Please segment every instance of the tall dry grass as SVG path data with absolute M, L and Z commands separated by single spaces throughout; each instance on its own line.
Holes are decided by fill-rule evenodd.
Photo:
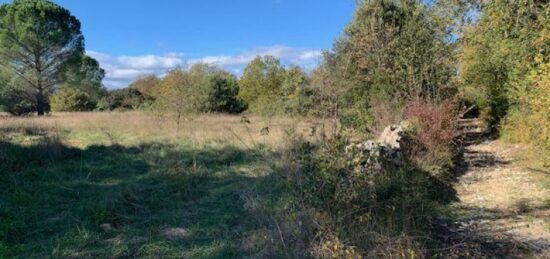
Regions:
M 255 145 L 262 145 L 272 147 L 280 147 L 287 130 L 291 129 L 298 132 L 307 132 L 311 130 L 312 123 L 302 119 L 296 119 L 284 117 L 264 118 L 256 116 L 245 117 L 237 115 L 211 114 L 186 117 L 177 129 L 177 122 L 170 116 L 138 111 L 129 112 L 94 112 L 72 113 L 55 113 L 45 117 L 22 117 L 0 116 L 0 132 L 32 132 L 36 133 L 45 132 L 65 132 L 80 135 L 92 134 L 101 135 L 112 142 L 121 142 L 119 144 L 132 144 L 149 141 L 166 140 L 189 140 L 199 144 L 203 144 L 211 142 L 220 142 L 251 147 Z M 79 138 L 76 136 L 67 140 L 75 145 L 79 145 Z

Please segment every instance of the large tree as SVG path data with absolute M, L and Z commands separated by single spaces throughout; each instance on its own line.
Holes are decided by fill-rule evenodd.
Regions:
M 441 99 L 441 89 L 446 87 L 450 80 L 454 63 L 453 56 L 453 48 L 447 24 L 438 16 L 434 5 L 425 4 L 417 0 L 368 0 L 361 3 L 356 12 L 352 22 L 345 31 L 345 38 L 341 49 L 349 58 L 357 70 L 357 74 L 364 83 L 368 85 L 371 93 L 391 98 L 407 99 L 411 97 L 421 96 L 432 99 Z
M 446 98 L 454 89 L 452 78 L 456 74 L 455 63 L 456 32 L 455 21 L 455 12 L 443 5 L 450 1 L 395 0 L 363 0 L 359 2 L 352 21 L 346 28 L 343 35 L 335 44 L 332 52 L 326 53 L 324 63 L 317 72 L 316 86 L 326 89 L 323 99 L 330 103 L 332 116 L 339 117 L 345 126 L 371 130 L 382 116 L 379 111 L 383 111 L 390 115 L 385 123 L 392 123 L 401 119 L 401 111 L 408 101 L 415 98 L 422 98 L 436 102 Z
M 59 82 L 59 73 L 69 64 L 83 55 L 84 47 L 84 38 L 81 32 L 80 23 L 69 11 L 50 1 L 44 0 L 15 0 L 10 4 L 0 5 L 0 64 L 10 69 L 19 80 L 12 87 L 17 88 L 24 99 L 33 98 L 33 100 L 26 100 L 32 102 L 38 115 L 44 115 L 48 100 L 48 96 L 53 92 L 54 88 Z

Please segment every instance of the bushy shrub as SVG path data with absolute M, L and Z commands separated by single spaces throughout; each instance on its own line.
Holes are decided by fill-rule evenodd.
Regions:
M 406 112 L 406 116 L 414 125 L 418 126 L 417 136 L 421 142 L 423 144 L 428 148 L 432 149 L 447 148 L 457 135 L 457 121 L 456 106 L 450 101 L 445 101 L 441 103 L 434 103 L 425 101 L 420 99 L 416 99 L 408 104 Z
M 405 114 L 410 124 L 410 130 L 414 139 L 418 143 L 408 151 L 409 156 L 417 165 L 426 170 L 430 171 L 435 175 L 449 180 L 453 177 L 450 173 L 453 166 L 453 161 L 455 153 L 453 142 L 458 135 L 457 128 L 457 111 L 456 106 L 453 102 L 449 100 L 439 103 L 433 103 L 421 99 L 417 99 L 410 102 L 407 106 Z
M 88 94 L 81 90 L 73 88 L 62 88 L 53 95 L 50 100 L 51 107 L 53 112 L 75 112 L 90 111 L 96 108 L 96 104 L 93 100 Z
M 153 97 L 157 94 L 158 88 L 161 81 L 157 76 L 153 75 L 147 75 L 139 77 L 128 86 L 128 88 L 132 88 L 137 90 L 145 96 Z

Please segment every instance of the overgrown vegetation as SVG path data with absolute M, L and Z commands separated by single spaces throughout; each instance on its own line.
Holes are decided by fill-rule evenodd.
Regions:
M 302 227 L 310 227 L 309 246 L 308 251 L 315 257 L 325 258 L 330 257 L 355 257 L 359 256 L 380 257 L 402 256 L 410 257 L 431 255 L 427 250 L 438 246 L 430 237 L 434 227 L 434 218 L 437 214 L 438 207 L 454 199 L 453 192 L 449 185 L 417 167 L 410 161 L 405 165 L 399 167 L 391 166 L 391 162 L 385 160 L 383 168 L 370 167 L 365 170 L 362 164 L 370 162 L 355 157 L 351 158 L 342 152 L 346 142 L 339 140 L 335 142 L 321 146 L 299 141 L 294 143 L 294 148 L 290 150 L 284 177 L 293 190 L 295 204 L 302 213 L 307 213 L 309 218 Z
M 202 63 L 169 69 L 165 76 L 144 75 L 125 88 L 107 91 L 102 84 L 105 73 L 97 61 L 84 54 L 84 40 L 78 19 L 63 8 L 47 0 L 16 0 L 0 6 L 0 108 L 15 116 L 55 112 L 49 118 L 0 118 L 0 257 L 219 257 L 348 258 L 371 257 L 408 258 L 469 256 L 468 251 L 455 251 L 452 239 L 441 238 L 442 227 L 448 219 L 441 217 L 448 203 L 456 199 L 453 187 L 460 146 L 457 120 L 462 116 L 479 116 L 506 140 L 527 144 L 547 168 L 550 164 L 550 65 L 549 54 L 550 3 L 534 0 L 455 1 L 385 0 L 359 0 L 353 18 L 330 51 L 325 51 L 318 67 L 310 72 L 267 55 L 250 61 L 240 78 L 218 67 Z M 367 141 L 400 128 L 392 144 Z M 105 111 L 74 115 L 59 112 Z M 219 115 L 245 112 L 246 116 Z

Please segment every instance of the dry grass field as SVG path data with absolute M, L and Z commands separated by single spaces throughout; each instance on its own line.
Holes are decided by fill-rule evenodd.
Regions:
M 307 123 L 288 118 L 264 118 L 221 115 L 203 115 L 183 120 L 178 132 L 175 120 L 142 112 L 115 112 L 111 113 L 70 113 L 39 117 L 20 118 L 4 116 L 0 118 L 0 241 L 0 258 L 18 256 L 23 258 L 40 257 L 65 258 L 221 258 L 251 256 L 273 255 L 283 250 L 272 250 L 274 242 L 270 237 L 264 216 L 258 215 L 258 204 L 265 204 L 266 208 L 280 208 L 285 193 L 271 174 L 280 156 L 279 149 L 283 144 L 287 131 L 306 132 L 311 129 Z
M 178 131 L 176 120 L 169 116 L 137 111 L 130 112 L 112 112 L 62 113 L 56 113 L 47 117 L 20 117 L 0 116 L 0 132 L 18 132 L 33 131 L 64 134 L 64 141 L 73 146 L 82 147 L 92 144 L 118 144 L 131 145 L 149 141 L 174 140 L 184 140 L 199 144 L 218 143 L 250 146 L 259 144 L 271 147 L 278 147 L 281 143 L 287 130 L 293 130 L 310 135 L 313 122 L 282 117 L 266 118 L 255 116 L 248 117 L 218 114 L 193 116 L 182 119 Z

